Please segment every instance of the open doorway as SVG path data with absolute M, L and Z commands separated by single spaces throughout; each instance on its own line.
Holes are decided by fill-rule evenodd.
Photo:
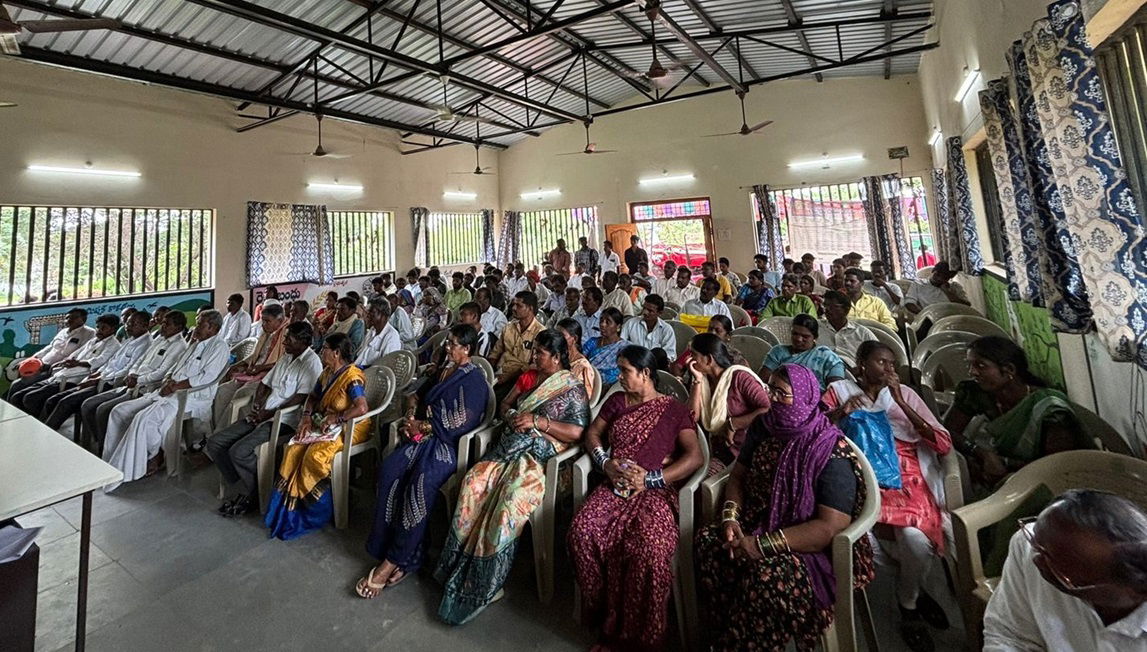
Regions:
M 668 260 L 672 260 L 678 265 L 688 265 L 695 278 L 700 276 L 700 266 L 705 260 L 714 260 L 711 207 L 709 197 L 693 198 L 631 203 L 629 207 L 631 220 L 650 258 L 651 268 L 650 273 L 656 277 L 660 277 L 662 265 Z

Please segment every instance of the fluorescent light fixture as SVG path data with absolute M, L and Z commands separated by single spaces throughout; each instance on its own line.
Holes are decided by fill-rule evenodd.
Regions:
M 473 200 L 477 198 L 477 193 L 457 191 L 445 191 L 442 196 L 448 199 Z
M 691 181 L 695 179 L 694 173 L 687 173 L 685 174 L 660 176 L 658 177 L 643 178 L 638 180 L 640 185 L 649 185 L 666 183 L 674 183 Z
M 849 163 L 862 161 L 866 157 L 862 154 L 849 155 L 829 158 L 828 156 L 820 159 L 792 162 L 787 166 L 794 169 L 818 167 L 827 168 L 834 164 Z
M 105 170 L 90 168 L 78 168 L 38 165 L 30 165 L 26 168 L 31 171 L 40 172 L 90 175 L 104 176 L 127 177 L 137 178 L 141 176 L 141 172 L 126 170 Z
M 968 69 L 966 66 L 964 70 L 965 74 L 964 79 L 960 86 L 955 98 L 956 102 L 962 103 L 979 78 L 980 74 L 979 69 Z
M 307 182 L 307 187 L 312 189 L 321 190 L 337 191 L 360 192 L 363 190 L 363 186 L 356 184 L 328 183 Z
M 525 200 L 540 199 L 557 196 L 561 194 L 561 189 L 550 189 L 540 190 L 542 189 L 536 191 L 521 193 L 520 198 Z
M 931 138 L 929 141 L 929 145 L 934 148 L 943 137 L 941 130 L 937 128 L 935 129 Z

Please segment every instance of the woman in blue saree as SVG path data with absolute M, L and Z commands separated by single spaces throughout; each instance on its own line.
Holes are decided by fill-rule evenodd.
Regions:
M 599 322 L 600 336 L 589 339 L 585 344 L 583 354 L 600 373 L 603 380 L 603 386 L 608 386 L 617 381 L 620 374 L 617 358 L 621 351 L 630 343 L 626 340 L 621 338 L 620 333 L 624 319 L 619 310 L 610 307 L 601 310 L 601 314 Z
M 439 618 L 448 624 L 457 625 L 468 622 L 501 596 L 502 586 L 512 566 L 518 540 L 532 512 L 543 500 L 545 489 L 544 468 L 547 460 L 577 443 L 589 421 L 588 397 L 584 385 L 569 372 L 568 350 L 563 334 L 551 329 L 537 334 L 533 346 L 533 363 L 538 372 L 539 384 L 519 401 L 515 410 L 506 414 L 507 426 L 493 449 L 468 472 L 464 480 L 450 531 L 434 577 L 445 584 L 445 594 L 438 612 Z
M 376 513 L 372 530 L 367 542 L 367 551 L 381 562 L 356 584 L 356 594 L 367 599 L 375 598 L 384 588 L 393 586 L 421 567 L 425 556 L 424 540 L 429 516 L 432 512 L 440 489 L 457 469 L 459 439 L 480 425 L 485 415 L 491 389 L 483 373 L 470 361 L 478 340 L 478 332 L 471 325 L 461 324 L 451 328 L 445 344 L 448 362 L 437 383 L 427 393 L 419 415 L 411 407 L 400 432 L 405 439 L 382 463 L 378 475 Z

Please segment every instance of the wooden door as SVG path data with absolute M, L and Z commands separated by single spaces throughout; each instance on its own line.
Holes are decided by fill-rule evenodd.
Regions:
M 624 261 L 624 253 L 630 246 L 630 241 L 631 237 L 638 234 L 637 225 L 632 223 L 624 223 L 620 224 L 608 224 L 604 225 L 606 239 L 612 243 L 613 250 L 618 253 L 621 263 L 621 270 L 625 273 L 632 273 L 626 267 Z

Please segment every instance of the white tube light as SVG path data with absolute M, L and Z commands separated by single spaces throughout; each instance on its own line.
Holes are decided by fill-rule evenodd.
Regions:
M 442 196 L 447 199 L 470 200 L 475 200 L 477 197 L 477 193 L 457 191 L 445 191 Z
M 318 190 L 338 191 L 359 192 L 363 191 L 363 186 L 355 184 L 329 183 L 325 183 L 307 182 L 307 188 Z
M 929 141 L 929 145 L 934 148 L 943 137 L 942 131 L 938 129 L 935 129 L 931 138 Z
M 41 172 L 103 176 L 126 177 L 137 178 L 141 176 L 141 172 L 126 170 L 105 170 L 90 168 L 77 168 L 41 165 L 30 165 L 26 168 L 30 171 Z
M 542 199 L 557 196 L 561 194 L 561 189 L 546 189 L 531 192 L 521 193 L 520 198 L 524 200 Z
M 674 183 L 691 181 L 695 179 L 694 174 L 690 173 L 685 174 L 664 176 L 645 178 L 639 179 L 639 185 L 650 185 L 666 183 Z
M 971 69 L 965 68 L 965 77 L 958 90 L 955 98 L 955 102 L 962 103 L 979 78 L 980 74 L 979 69 Z
M 794 169 L 818 167 L 827 168 L 834 164 L 849 163 L 863 161 L 865 157 L 863 154 L 848 155 L 830 158 L 826 157 L 821 159 L 791 162 L 787 166 Z

